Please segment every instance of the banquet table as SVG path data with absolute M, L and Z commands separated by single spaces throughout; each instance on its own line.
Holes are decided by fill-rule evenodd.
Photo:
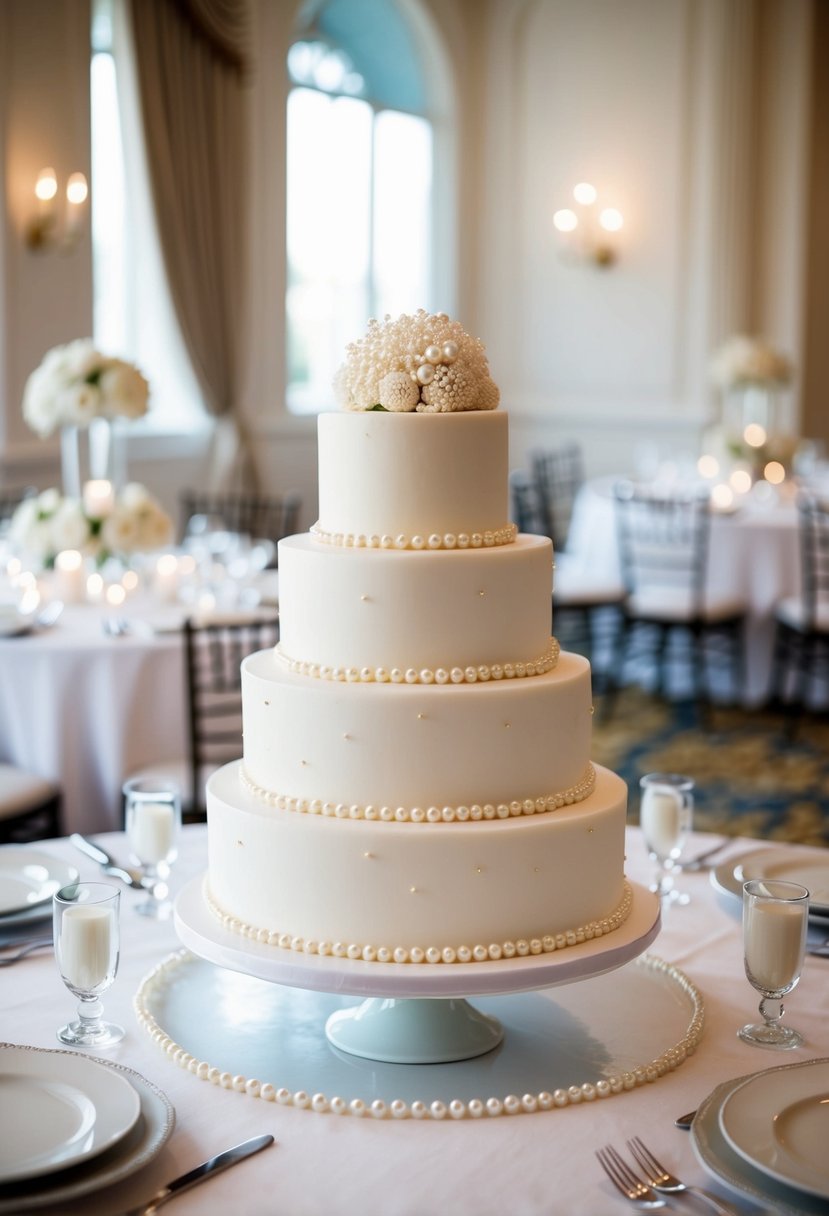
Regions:
M 748 497 L 734 512 L 713 514 L 708 551 L 707 587 L 717 597 L 742 599 L 746 608 L 746 673 L 744 699 L 748 705 L 761 703 L 768 694 L 772 659 L 775 606 L 782 598 L 799 594 L 801 586 L 801 566 L 797 510 L 789 493 L 763 501 Z M 614 583 L 621 578 L 612 486 L 617 478 L 605 477 L 586 482 L 576 500 L 568 542 L 568 558 L 576 571 Z
M 273 1133 L 277 1145 L 174 1200 L 180 1216 L 233 1212 L 243 1216 L 258 1214 L 423 1216 L 437 1212 L 500 1216 L 607 1216 L 632 1210 L 604 1178 L 593 1150 L 610 1142 L 623 1151 L 626 1138 L 636 1133 L 685 1182 L 706 1187 L 746 1216 L 759 1210 L 755 1203 L 734 1197 L 697 1162 L 689 1133 L 674 1128 L 674 1118 L 693 1110 L 722 1081 L 785 1063 L 829 1056 L 829 959 L 807 957 L 800 986 L 786 1000 L 787 1020 L 805 1034 L 805 1046 L 785 1054 L 751 1047 L 737 1039 L 736 1029 L 756 1015 L 758 999 L 743 972 L 739 901 L 713 889 L 706 872 L 687 872 L 680 879 L 692 902 L 668 909 L 650 953 L 680 968 L 700 990 L 705 1004 L 705 1028 L 697 1050 L 674 1071 L 629 1092 L 548 1111 L 510 1116 L 435 1120 L 357 1118 L 285 1106 L 208 1083 L 175 1065 L 137 1022 L 131 1003 L 143 977 L 180 944 L 171 921 L 151 922 L 133 912 L 138 892 L 122 890 L 122 954 L 119 975 L 104 997 L 105 1015 L 127 1027 L 125 1040 L 102 1055 L 133 1068 L 167 1093 L 176 1110 L 176 1129 L 154 1162 L 126 1182 L 49 1211 L 55 1216 L 112 1216 L 148 1199 L 162 1185 L 217 1152 L 258 1133 Z M 63 987 L 51 953 L 44 952 L 10 968 L 3 976 L 2 1039 L 44 1048 L 56 1047 L 55 1029 L 72 1010 L 74 997 Z M 171 875 L 174 893 L 206 868 L 206 839 L 203 825 L 184 829 L 180 858 Z M 632 881 L 647 882 L 649 865 L 638 828 L 628 830 L 626 870 Z M 55 857 L 76 862 L 84 879 L 97 877 L 96 868 L 62 839 L 36 846 Z M 127 858 L 124 835 L 114 832 L 98 838 L 115 857 Z M 684 852 L 690 857 L 714 841 L 712 836 L 691 835 Z M 763 842 L 734 839 L 723 856 L 762 846 Z M 354 1060 L 355 1079 L 372 1074 L 372 1062 Z M 695 1200 L 679 1198 L 677 1207 L 700 1212 Z M 621 1026 L 629 1012 L 621 1003 L 616 1012 Z
M 129 601 L 120 609 L 92 604 L 67 604 L 56 624 L 48 629 L 0 638 L 0 758 L 59 783 L 63 793 L 63 829 L 68 833 L 101 831 L 118 827 L 122 818 L 120 791 L 123 780 L 140 767 L 185 756 L 187 727 L 181 607 Z M 137 628 L 117 637 L 106 634 L 102 624 L 109 616 L 134 620 Z

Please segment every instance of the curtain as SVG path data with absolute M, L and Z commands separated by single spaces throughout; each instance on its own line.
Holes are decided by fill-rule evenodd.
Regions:
M 246 262 L 248 102 L 245 89 L 249 69 L 249 0 L 126 0 L 145 147 L 159 238 L 172 298 L 185 343 L 207 407 L 216 420 L 217 450 L 226 471 L 229 439 L 236 458 L 230 461 L 238 478 L 256 477 L 246 426 L 239 411 L 245 266 Z

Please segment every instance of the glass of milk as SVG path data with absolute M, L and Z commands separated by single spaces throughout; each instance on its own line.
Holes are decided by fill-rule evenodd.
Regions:
M 804 1042 L 799 1032 L 781 1024 L 784 1011 L 782 998 L 798 984 L 803 964 L 808 921 L 809 890 L 799 884 L 780 880 L 758 880 L 747 881 L 743 886 L 743 935 L 745 970 L 749 982 L 762 996 L 759 1008 L 763 1023 L 744 1025 L 738 1032 L 739 1038 L 751 1044 L 779 1050 L 799 1047 Z
M 125 806 L 125 824 L 127 837 L 133 859 L 142 869 L 142 881 L 149 891 L 147 900 L 135 905 L 139 914 L 163 920 L 170 915 L 172 905 L 168 897 L 170 868 L 177 856 L 177 844 L 181 821 L 181 802 L 178 788 L 172 783 L 163 779 L 150 779 L 142 778 L 129 781 L 123 787 Z
M 685 838 L 692 825 L 694 797 L 694 780 L 688 776 L 671 773 L 651 773 L 641 777 L 640 825 L 645 843 L 655 867 L 655 876 L 650 888 L 658 893 L 664 903 L 688 903 L 690 898 L 687 893 L 679 892 L 674 885 L 674 874 L 679 868 L 679 859 Z
M 99 995 L 111 986 L 117 972 L 119 957 L 119 912 L 120 890 L 110 884 L 95 882 L 69 884 L 54 895 L 53 904 L 55 957 L 64 983 L 78 997 L 77 1019 L 58 1030 L 57 1037 L 62 1043 L 77 1047 L 107 1047 L 120 1041 L 124 1035 L 123 1027 L 102 1021 L 103 1006 Z

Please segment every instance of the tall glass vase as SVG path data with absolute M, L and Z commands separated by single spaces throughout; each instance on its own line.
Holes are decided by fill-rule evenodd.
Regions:
M 61 429 L 61 464 L 63 495 L 77 500 L 82 497 L 84 483 L 91 479 L 111 481 L 116 493 L 126 481 L 124 446 L 117 422 L 106 418 L 95 418 L 85 427 L 67 425 Z

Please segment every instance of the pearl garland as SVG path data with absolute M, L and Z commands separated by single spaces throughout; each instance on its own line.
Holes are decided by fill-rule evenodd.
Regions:
M 345 547 L 409 550 L 421 550 L 483 548 L 502 546 L 514 542 L 518 534 L 517 525 L 510 523 L 496 529 L 479 532 L 440 533 L 407 535 L 375 534 L 370 535 L 325 531 L 317 521 L 310 529 L 310 533 L 321 543 Z
M 434 825 L 444 823 L 460 823 L 512 818 L 548 813 L 586 799 L 593 791 L 596 779 L 594 766 L 589 763 L 580 781 L 566 790 L 533 798 L 514 799 L 508 803 L 461 806 L 429 807 L 395 807 L 324 802 L 318 799 L 299 798 L 265 789 L 251 779 L 243 764 L 240 770 L 240 779 L 249 792 L 261 800 L 281 810 L 346 820 L 361 820 Z
M 294 659 L 286 654 L 280 643 L 275 646 L 276 655 L 294 673 L 309 677 L 341 682 L 431 684 L 470 683 L 527 678 L 548 673 L 556 667 L 560 654 L 560 644 L 553 637 L 545 654 L 533 660 L 499 664 L 482 664 L 475 666 L 419 669 L 401 667 L 336 667 L 311 661 Z
M 636 965 L 664 975 L 678 987 L 691 1004 L 691 1015 L 683 1037 L 653 1060 L 611 1076 L 550 1091 L 485 1098 L 415 1101 L 352 1098 L 297 1091 L 222 1071 L 194 1057 L 165 1033 L 152 1011 L 159 992 L 197 959 L 183 948 L 162 959 L 142 980 L 132 1004 L 139 1025 L 174 1064 L 201 1080 L 251 1098 L 321 1114 L 399 1120 L 404 1119 L 448 1121 L 549 1112 L 588 1102 L 602 1101 L 652 1083 L 675 1070 L 696 1051 L 704 1029 L 705 1014 L 702 994 L 688 976 L 675 966 L 648 954 L 641 957 Z
M 623 899 L 610 915 L 574 929 L 546 934 L 539 938 L 466 946 L 388 947 L 369 944 L 316 941 L 299 936 L 253 926 L 226 912 L 214 901 L 205 875 L 203 893 L 206 905 L 224 929 L 260 943 L 306 954 L 328 956 L 355 961 L 432 966 L 463 965 L 550 953 L 607 935 L 620 927 L 628 918 L 632 905 L 632 890 L 625 880 Z

